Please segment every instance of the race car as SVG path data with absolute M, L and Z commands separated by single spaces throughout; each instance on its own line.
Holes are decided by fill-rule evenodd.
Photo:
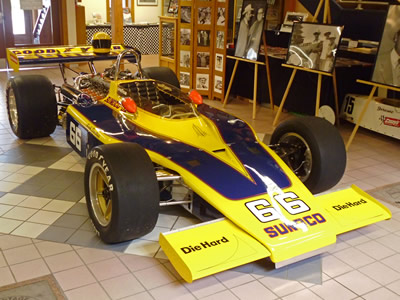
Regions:
M 28 139 L 50 135 L 58 124 L 66 128 L 66 140 L 79 155 L 86 158 L 84 181 L 86 201 L 90 217 L 101 239 L 107 243 L 116 243 L 138 238 L 152 231 L 157 221 L 160 207 L 172 205 L 182 206 L 203 222 L 197 225 L 160 234 L 159 243 L 177 271 L 188 282 L 263 258 L 268 258 L 278 267 L 318 254 L 335 245 L 337 235 L 364 226 L 390 218 L 392 213 L 383 205 L 356 186 L 331 193 L 321 193 L 338 184 L 345 170 L 346 154 L 343 141 L 336 128 L 324 119 L 312 117 L 293 118 L 282 123 L 274 130 L 269 146 L 263 143 L 249 124 L 237 117 L 203 103 L 201 96 L 195 91 L 184 93 L 179 89 L 179 81 L 170 69 L 161 67 L 141 68 L 140 53 L 134 49 L 125 49 L 121 46 L 113 46 L 119 53 L 102 54 L 100 58 L 86 48 L 84 52 L 74 49 L 73 61 L 88 61 L 92 73 L 77 73 L 72 83 L 55 86 L 46 77 L 35 75 L 22 75 L 11 78 L 7 85 L 7 107 L 11 129 L 19 138 Z M 57 55 L 45 48 L 22 49 L 8 49 L 9 63 L 15 69 L 18 65 L 53 63 L 56 58 L 61 65 L 71 62 L 68 52 L 64 46 Z M 115 64 L 98 74 L 93 65 L 95 59 L 116 59 Z M 135 63 L 137 72 L 130 72 L 125 59 Z

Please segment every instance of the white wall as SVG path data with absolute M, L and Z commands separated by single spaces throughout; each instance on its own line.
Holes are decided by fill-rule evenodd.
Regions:
M 161 14 L 161 9 L 162 1 L 158 0 L 158 6 L 137 6 L 137 0 L 133 0 L 130 2 L 134 2 L 135 8 L 135 23 L 154 23 L 159 22 L 159 17 Z M 107 18 L 106 13 L 107 9 L 106 8 L 106 1 L 102 0 L 82 0 L 81 5 L 85 6 L 86 23 L 91 22 L 93 18 L 92 13 L 100 13 L 102 17 L 102 21 L 106 22 Z
M 159 17 L 161 14 L 161 0 L 158 0 L 158 5 L 156 6 L 137 6 L 137 1 L 135 1 L 135 23 L 158 23 L 159 21 Z
M 85 8 L 86 23 L 92 22 L 93 18 L 93 13 L 98 13 L 101 15 L 103 23 L 107 23 L 107 16 L 106 1 L 102 0 L 82 0 L 81 5 L 83 5 Z

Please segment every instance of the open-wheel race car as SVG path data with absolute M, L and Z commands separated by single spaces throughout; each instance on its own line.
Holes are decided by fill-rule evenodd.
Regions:
M 70 57 L 63 47 L 57 55 L 45 48 L 35 48 L 30 50 L 8 49 L 9 62 L 15 69 L 19 64 L 70 63 L 76 61 L 89 61 L 91 73 L 79 73 L 71 83 L 55 86 L 47 78 L 37 75 L 24 75 L 11 78 L 7 86 L 7 106 L 11 128 L 19 138 L 28 139 L 50 135 L 58 124 L 65 128 L 67 141 L 79 155 L 86 158 L 84 181 L 86 200 L 89 214 L 100 237 L 105 243 L 115 243 L 138 238 L 153 231 L 161 206 L 181 205 L 203 222 L 197 225 L 160 234 L 160 245 L 180 275 L 188 282 L 253 261 L 267 257 L 279 267 L 319 253 L 335 244 L 337 235 L 372 223 L 391 218 L 391 213 L 385 206 L 357 187 L 313 196 L 329 189 L 338 183 L 345 171 L 346 155 L 342 139 L 335 127 L 323 119 L 313 117 L 293 118 L 282 123 L 274 130 L 269 147 L 261 141 L 249 124 L 238 118 L 204 103 L 196 92 L 184 93 L 179 89 L 179 81 L 170 69 L 159 67 L 141 68 L 139 52 L 119 46 L 110 53 L 97 57 L 88 48 L 83 52 L 76 49 Z M 96 72 L 92 62 L 98 59 L 116 59 L 116 63 L 101 73 Z M 133 73 L 123 64 L 127 59 L 135 62 L 138 71 Z

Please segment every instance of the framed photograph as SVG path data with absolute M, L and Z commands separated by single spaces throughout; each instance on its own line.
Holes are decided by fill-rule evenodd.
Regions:
M 188 72 L 180 72 L 180 77 L 179 81 L 182 88 L 190 88 L 190 73 Z
M 283 23 L 281 26 L 280 31 L 283 32 L 289 32 L 289 34 L 292 30 L 292 27 L 294 22 L 304 22 L 306 19 L 308 15 L 307 13 L 297 12 L 287 12 Z
M 284 22 L 283 23 L 287 25 L 293 25 L 294 22 L 302 22 L 306 21 L 306 19 L 308 15 L 307 13 L 297 12 L 287 12 L 285 16 Z
M 308 23 L 294 22 L 286 60 L 286 64 L 298 66 L 305 68 L 331 73 L 334 68 L 337 49 L 340 42 L 341 35 L 343 28 L 342 26 Z
M 190 45 L 191 33 L 191 29 L 187 28 L 181 28 L 180 31 L 180 44 L 183 45 Z
M 217 26 L 224 26 L 225 24 L 225 7 L 218 7 L 217 10 Z
M 222 93 L 223 85 L 222 86 L 223 80 L 223 78 L 221 76 L 215 75 L 214 80 L 214 91 L 217 93 Z
M 198 24 L 211 24 L 211 7 L 199 7 L 198 10 Z
M 215 62 L 215 70 L 218 71 L 223 72 L 224 62 L 224 55 L 222 54 L 217 53 L 216 55 Z
M 196 73 L 196 89 L 201 90 L 208 90 L 209 88 L 209 74 Z
M 262 35 L 264 28 L 267 6 L 267 1 L 261 0 L 244 0 L 242 5 L 241 16 L 237 38 L 235 46 L 235 56 L 245 58 L 252 60 L 257 60 L 261 41 Z
M 196 67 L 199 68 L 205 69 L 209 69 L 210 59 L 210 52 L 198 52 L 197 55 L 197 60 Z
M 158 4 L 158 0 L 137 0 L 137 5 L 140 6 L 157 6 Z
M 191 23 L 191 7 L 189 6 L 181 6 L 181 23 Z
M 168 13 L 170 13 L 177 14 L 179 5 L 178 4 L 178 0 L 170 0 L 168 8 Z
M 400 5 L 389 5 L 386 20 L 377 55 L 371 81 L 382 84 L 396 87 L 400 87 Z
M 210 30 L 199 30 L 197 34 L 197 42 L 198 46 L 207 47 L 211 46 L 210 45 Z
M 180 50 L 180 67 L 183 67 L 190 68 L 190 51 L 182 50 Z
M 216 48 L 220 49 L 224 49 L 225 45 L 224 43 L 225 41 L 224 35 L 225 37 L 224 31 L 217 31 L 216 42 Z

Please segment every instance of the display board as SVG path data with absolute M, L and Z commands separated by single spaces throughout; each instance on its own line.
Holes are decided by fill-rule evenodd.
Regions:
M 196 89 L 201 94 L 211 99 L 217 98 L 222 99 L 224 95 L 225 73 L 226 43 L 228 2 L 224 0 L 212 1 L 197 0 L 193 1 L 179 1 L 178 26 L 179 37 L 178 52 L 179 69 L 178 75 L 182 90 Z

